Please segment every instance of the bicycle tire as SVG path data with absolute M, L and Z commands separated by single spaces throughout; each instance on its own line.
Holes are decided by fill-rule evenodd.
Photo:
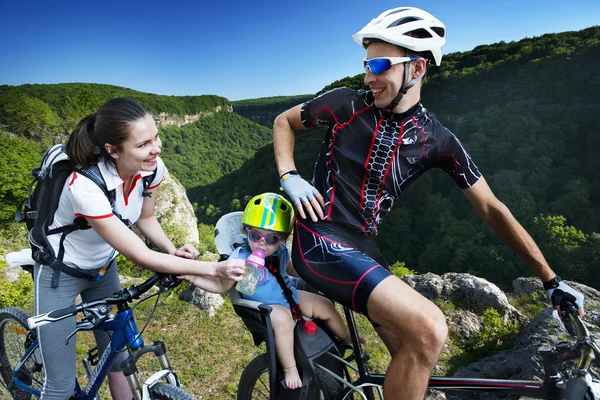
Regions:
M 237 393 L 237 400 L 271 399 L 269 379 L 268 362 L 266 353 L 263 353 L 252 360 L 245 368 L 241 375 Z M 325 372 L 318 369 L 315 370 L 321 386 L 321 399 L 330 400 L 337 399 L 343 390 L 342 384 Z M 278 372 L 278 381 L 284 377 Z
M 156 400 L 196 400 L 195 397 L 179 387 L 163 382 L 159 382 L 152 386 L 149 391 L 151 399 Z
M 579 376 L 575 376 L 568 381 L 565 390 L 563 398 L 570 400 L 586 400 L 591 399 L 588 389 L 588 385 L 584 377 Z
M 18 400 L 29 400 L 33 395 L 30 393 L 18 388 L 13 381 L 13 369 L 20 360 L 29 344 L 27 339 L 36 334 L 27 327 L 27 319 L 29 315 L 26 311 L 15 307 L 6 307 L 0 311 L 0 362 L 1 368 L 0 373 L 8 391 L 13 399 Z M 41 360 L 36 358 L 36 352 L 25 362 L 20 371 L 19 377 L 22 382 L 41 391 L 44 379 L 43 367 Z

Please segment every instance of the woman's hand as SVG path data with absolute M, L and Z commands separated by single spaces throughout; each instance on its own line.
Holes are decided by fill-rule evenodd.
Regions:
M 195 283 L 198 276 L 194 275 L 178 275 L 177 278 L 181 280 L 184 280 L 195 286 L 197 286 Z
M 179 249 L 174 253 L 174 255 L 179 257 L 191 259 L 195 260 L 199 257 L 199 253 L 198 251 L 193 245 L 189 244 L 185 244 Z
M 218 262 L 215 267 L 216 277 L 220 279 L 225 279 L 229 280 L 240 281 L 245 270 L 245 261 L 240 259 L 230 259 L 224 261 Z

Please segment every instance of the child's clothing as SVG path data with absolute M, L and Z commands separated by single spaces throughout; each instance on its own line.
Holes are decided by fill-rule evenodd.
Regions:
M 291 308 L 275 276 L 265 267 L 261 278 L 258 283 L 253 295 L 242 294 L 243 299 L 258 301 L 265 304 L 279 304 Z M 289 252 L 285 246 L 281 245 L 279 249 L 274 255 L 265 259 L 265 265 L 268 265 L 271 257 L 275 256 L 279 256 L 279 271 L 285 282 L 287 287 L 292 291 L 294 301 L 299 304 L 297 290 L 291 285 L 291 281 L 286 271 L 290 256 Z M 251 253 L 247 247 L 243 246 L 235 249 L 229 258 L 232 259 L 247 259 Z

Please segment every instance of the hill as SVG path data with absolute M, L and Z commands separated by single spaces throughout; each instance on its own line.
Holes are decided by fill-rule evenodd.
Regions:
M 260 98 L 236 101 L 232 102 L 234 112 L 242 116 L 259 124 L 272 128 L 275 117 L 282 112 L 296 105 L 311 99 L 315 95 L 300 95 L 296 96 L 280 96 Z
M 93 113 L 108 99 L 118 97 L 126 97 L 136 100 L 146 108 L 151 114 L 167 113 L 173 115 L 193 115 L 201 112 L 212 111 L 219 107 L 224 107 L 230 104 L 229 100 L 222 97 L 213 95 L 191 96 L 171 96 L 151 94 L 111 85 L 86 83 L 64 83 L 62 84 L 29 84 L 17 86 L 0 85 L 0 126 L 9 131 L 42 141 L 46 144 L 64 139 L 64 134 L 71 130 L 83 116 Z

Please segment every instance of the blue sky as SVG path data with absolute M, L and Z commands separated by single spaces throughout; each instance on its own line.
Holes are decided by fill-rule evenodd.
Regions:
M 0 84 L 87 82 L 111 84 L 151 93 L 171 95 L 215 94 L 234 100 L 271 96 L 314 93 L 335 80 L 361 73 L 364 52 L 350 36 L 383 10 L 399 6 L 410 5 L 425 9 L 443 21 L 447 27 L 449 37 L 443 53 L 471 50 L 478 45 L 495 43 L 503 40 L 508 42 L 549 33 L 581 29 L 600 24 L 600 0 L 557 1 L 553 0 L 422 0 L 418 2 L 335 0 L 272 0 L 161 1 L 97 0 L 93 1 L 29 0 L 0 0 Z

